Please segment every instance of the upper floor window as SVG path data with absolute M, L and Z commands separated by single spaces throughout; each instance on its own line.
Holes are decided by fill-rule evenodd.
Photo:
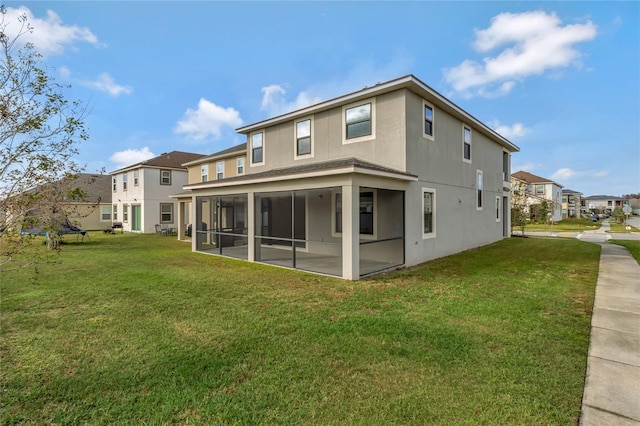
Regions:
M 127 191 L 127 183 L 128 177 L 126 173 L 124 174 L 123 175 L 123 191 Z
M 423 212 L 422 216 L 423 220 L 423 238 L 430 238 L 435 237 L 435 189 L 423 188 L 423 192 L 422 207 Z
M 160 173 L 160 184 L 163 185 L 171 185 L 171 171 L 169 170 L 161 170 Z
M 201 166 L 201 182 L 207 182 L 208 180 L 208 164 L 205 164 Z
M 476 174 L 477 176 L 477 208 L 478 210 L 482 209 L 483 205 L 483 173 L 481 170 L 477 170 Z
M 612 200 L 608 200 L 607 203 L 608 206 L 612 206 Z
M 133 173 L 134 186 L 138 186 L 139 184 L 139 171 L 137 170 L 136 169 Z
M 375 97 L 357 104 L 348 105 L 343 107 L 343 143 L 351 143 L 374 139 L 375 137 L 375 116 L 376 106 Z
M 224 162 L 222 161 L 216 163 L 216 179 L 219 180 L 223 179 L 224 177 Z
M 252 164 L 263 163 L 264 161 L 264 154 L 263 150 L 264 140 L 264 134 L 261 132 L 251 135 L 251 160 Z
M 116 182 L 117 182 L 116 177 L 113 177 L 112 180 L 112 189 L 114 193 L 117 189 Z
M 468 162 L 471 162 L 471 154 L 472 134 L 471 129 L 466 126 L 463 126 L 463 159 Z
M 244 174 L 244 158 L 238 158 L 237 161 L 237 174 L 240 175 Z
M 311 128 L 312 126 L 311 119 L 305 119 L 307 120 L 300 121 L 296 123 L 296 156 L 310 155 L 312 152 L 312 147 Z
M 538 195 L 544 195 L 545 193 L 545 189 L 543 184 L 539 184 L 535 185 L 535 194 Z
M 434 135 L 434 110 L 433 106 L 425 101 L 423 101 L 423 110 L 424 114 L 423 117 L 424 121 L 423 136 L 429 139 L 433 139 Z

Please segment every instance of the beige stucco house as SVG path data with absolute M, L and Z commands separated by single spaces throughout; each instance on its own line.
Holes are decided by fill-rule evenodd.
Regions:
M 562 189 L 562 218 L 575 218 L 579 217 L 581 212 L 582 198 L 583 193 L 569 189 Z
M 536 209 L 532 208 L 533 206 L 540 205 L 543 201 L 547 201 L 551 215 L 550 219 L 554 222 L 562 221 L 562 190 L 563 186 L 551 180 L 523 171 L 519 171 L 511 174 L 511 185 L 514 190 L 523 188 L 527 196 L 526 201 L 527 208 L 529 208 L 532 215 L 535 215 Z
M 390 269 L 418 264 L 427 260 L 491 243 L 509 236 L 510 174 L 510 155 L 519 148 L 411 74 L 238 129 L 246 138 L 246 143 L 186 164 L 189 170 L 189 181 L 175 198 L 180 202 L 179 214 L 191 210 L 191 217 L 177 221 L 193 224 L 192 250 L 335 276 L 353 280 Z
M 181 164 L 200 158 L 203 155 L 178 151 L 172 151 L 138 163 L 122 168 L 111 173 L 112 209 L 111 221 L 116 222 L 122 222 L 124 232 L 152 233 L 156 232 L 155 224 L 168 228 L 178 228 L 177 210 L 178 206 L 177 201 L 169 196 L 179 191 L 188 183 L 187 168 Z

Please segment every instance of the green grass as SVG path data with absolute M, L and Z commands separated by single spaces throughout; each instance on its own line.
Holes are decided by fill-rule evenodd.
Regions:
M 636 240 L 609 240 L 608 242 L 623 246 L 627 248 L 635 259 L 640 263 L 640 241 Z
M 543 224 L 531 223 L 526 225 L 525 232 L 529 231 L 554 232 L 581 232 L 587 230 L 592 230 L 599 229 L 602 223 L 598 222 L 593 222 L 589 219 L 580 218 L 582 219 L 567 219 L 554 223 L 553 225 L 549 224 Z
M 611 222 L 610 225 L 610 231 L 608 232 L 615 233 L 623 233 L 640 232 L 640 229 L 637 228 L 631 225 L 627 225 L 631 228 L 627 230 L 624 223 L 617 223 Z
M 528 239 L 516 238 L 367 280 L 352 282 L 190 252 L 190 246 L 167 237 L 92 234 L 92 243 L 64 244 L 59 264 L 41 267 L 38 285 L 30 284 L 31 269 L 1 273 L 0 408 L 2 424 L 519 424 L 576 424 L 580 411 L 600 246 L 574 240 Z

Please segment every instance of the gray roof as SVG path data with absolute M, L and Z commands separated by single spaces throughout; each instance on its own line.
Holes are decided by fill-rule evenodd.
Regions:
M 175 169 L 181 169 L 186 170 L 183 164 L 205 156 L 202 154 L 191 153 L 179 151 L 171 151 L 141 162 L 136 163 L 114 171 L 110 173 L 113 174 L 127 170 L 144 167 Z
M 222 179 L 205 182 L 200 182 L 184 186 L 185 189 L 202 186 L 203 184 L 220 182 L 229 183 L 266 178 L 300 174 L 319 171 L 325 171 L 353 166 L 375 171 L 400 175 L 415 179 L 417 176 L 405 172 L 371 163 L 354 158 L 347 158 L 345 159 L 335 160 L 290 167 L 277 169 Z
M 578 191 L 576 191 L 569 189 L 562 189 L 562 193 L 571 194 L 581 194 L 582 196 L 582 193 Z
M 190 166 L 209 161 L 213 159 L 217 159 L 234 154 L 239 153 L 246 151 L 247 142 L 228 148 L 214 153 L 210 155 L 200 157 L 200 158 L 181 164 L 184 166 Z
M 606 195 L 594 195 L 592 196 L 584 197 L 585 199 L 592 200 L 622 200 L 623 198 L 618 196 Z

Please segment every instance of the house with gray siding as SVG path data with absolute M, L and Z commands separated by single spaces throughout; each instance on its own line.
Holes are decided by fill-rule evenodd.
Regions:
M 175 197 L 181 205 L 193 205 L 191 218 L 177 220 L 193 224 L 192 250 L 340 277 L 352 280 L 391 269 L 405 267 L 497 241 L 510 236 L 510 157 L 519 148 L 411 74 L 295 111 L 242 127 L 236 131 L 246 136 L 246 143 L 187 164 L 189 181 Z M 202 173 L 204 163 L 209 172 L 213 163 L 225 174 Z M 237 173 L 238 158 L 242 158 L 242 173 Z M 177 208 L 179 213 L 189 209 Z

